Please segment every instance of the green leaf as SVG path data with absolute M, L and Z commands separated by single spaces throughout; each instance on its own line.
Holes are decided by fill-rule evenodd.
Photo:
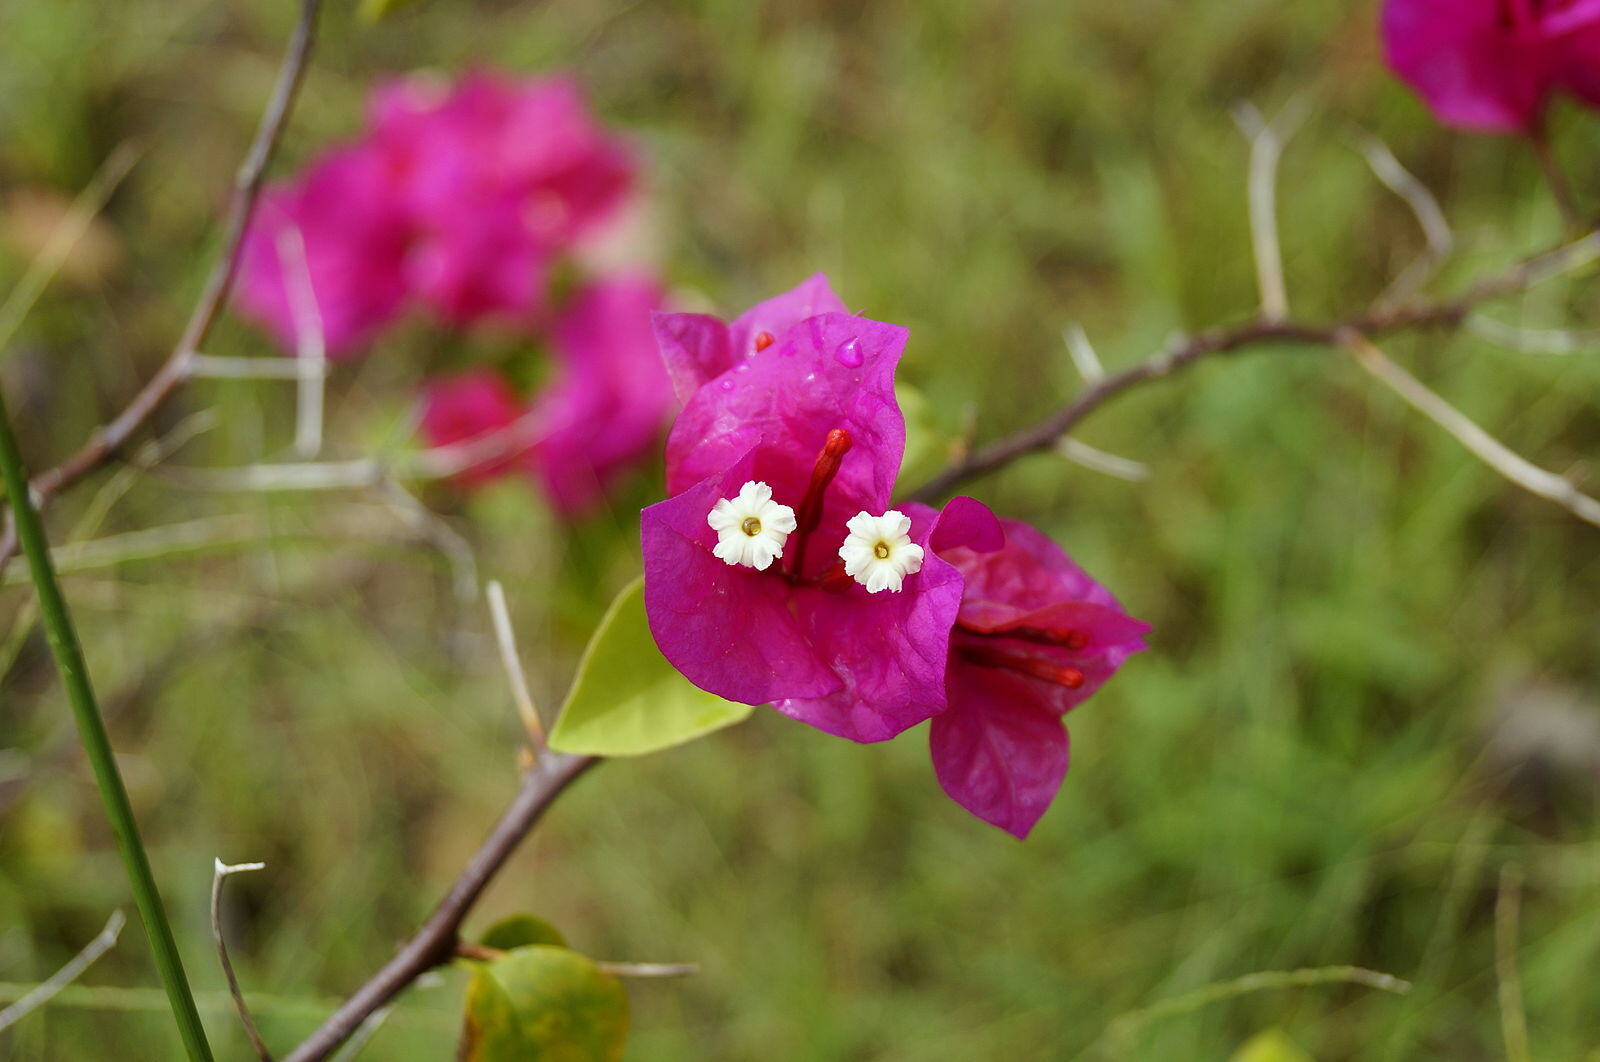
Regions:
M 531 945 L 550 945 L 565 948 L 566 941 L 560 932 L 547 922 L 533 915 L 519 914 L 501 920 L 492 925 L 479 940 L 483 946 L 504 951 Z
M 477 964 L 466 994 L 464 1024 L 458 1062 L 613 1062 L 621 1056 L 628 1028 L 628 1000 L 619 982 L 588 959 L 565 948 L 539 945 L 516 948 L 493 962 Z
M 1269 1029 L 1251 1038 L 1231 1056 L 1230 1062 L 1314 1062 L 1311 1056 L 1302 1050 L 1279 1029 Z
M 361 0 L 359 8 L 361 17 L 369 23 L 375 23 L 398 10 L 415 5 L 422 0 Z
M 586 650 L 572 688 L 548 742 L 553 749 L 568 753 L 613 756 L 639 755 L 674 746 L 746 719 L 753 709 L 749 706 L 732 703 L 696 688 L 663 658 L 650 632 L 644 607 L 642 578 L 623 589 L 603 617 Z

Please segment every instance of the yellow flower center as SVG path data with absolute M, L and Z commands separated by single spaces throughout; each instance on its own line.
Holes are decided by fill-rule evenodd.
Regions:
M 762 529 L 761 521 L 756 516 L 748 516 L 740 524 L 741 531 L 748 536 L 755 537 L 761 533 Z

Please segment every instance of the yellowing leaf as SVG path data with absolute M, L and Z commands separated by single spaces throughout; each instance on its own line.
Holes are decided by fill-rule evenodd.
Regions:
M 1279 1029 L 1269 1029 L 1251 1038 L 1232 1055 L 1229 1062 L 1314 1062 L 1311 1056 L 1301 1049 Z
M 566 702 L 548 740 L 551 748 L 568 753 L 611 756 L 639 755 L 674 746 L 746 719 L 753 708 L 730 702 L 695 687 L 663 658 L 650 632 L 645 612 L 642 577 L 629 584 L 614 600 L 591 639 Z
M 458 1056 L 459 1062 L 614 1062 L 622 1055 L 628 1024 L 628 1001 L 621 984 L 583 956 L 562 947 L 538 945 L 513 949 L 492 962 L 477 964 L 466 994 L 464 1026 Z
M 359 10 L 363 19 L 370 23 L 375 23 L 398 10 L 418 4 L 421 0 L 361 0 Z

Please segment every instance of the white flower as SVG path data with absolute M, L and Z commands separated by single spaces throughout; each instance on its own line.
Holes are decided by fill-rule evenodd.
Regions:
M 719 541 L 712 553 L 729 565 L 741 565 L 765 571 L 776 558 L 782 557 L 787 537 L 798 527 L 793 509 L 773 501 L 771 489 L 765 482 L 744 483 L 735 499 L 719 499 L 707 517 L 707 524 L 718 533 Z
M 845 564 L 845 572 L 875 594 L 885 589 L 895 592 L 901 591 L 904 577 L 921 569 L 924 553 L 923 548 L 912 542 L 908 534 L 911 524 L 910 518 L 896 510 L 891 510 L 876 518 L 863 510 L 846 523 L 850 533 L 839 550 L 839 555 Z

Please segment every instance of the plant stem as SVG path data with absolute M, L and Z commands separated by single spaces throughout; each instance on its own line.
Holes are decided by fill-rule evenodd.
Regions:
M 28 561 L 48 639 L 74 713 L 81 741 L 92 767 L 171 1008 L 188 1055 L 193 1062 L 211 1062 L 212 1055 L 161 900 L 160 896 L 90 683 L 82 651 L 52 565 L 47 539 L 31 498 L 19 450 L 4 404 L 0 397 L 0 468 L 20 544 Z

